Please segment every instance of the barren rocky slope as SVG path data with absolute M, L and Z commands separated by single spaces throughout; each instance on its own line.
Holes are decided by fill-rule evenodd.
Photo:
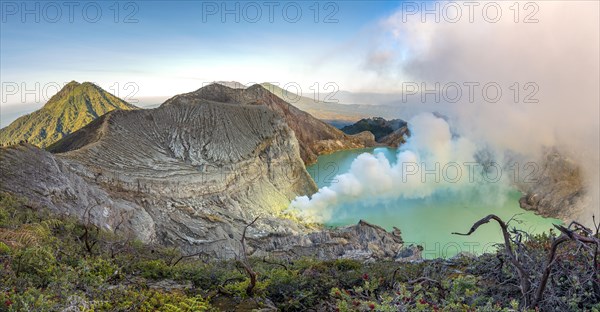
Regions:
M 378 142 L 385 145 L 396 148 L 405 143 L 407 138 L 410 134 L 410 131 L 406 125 L 397 129 L 385 136 L 381 138 Z
M 293 131 L 300 144 L 300 153 L 302 158 L 307 165 L 315 162 L 318 155 L 330 153 L 343 149 L 360 148 L 375 146 L 376 143 L 372 134 L 368 132 L 364 132 L 354 135 L 348 135 L 288 103 L 258 84 L 245 89 L 233 89 L 223 85 L 214 83 L 193 92 L 176 96 L 166 101 L 163 106 L 169 105 L 175 102 L 188 101 L 203 99 L 227 103 L 237 103 L 253 105 L 262 105 L 267 107 L 278 115 L 282 117 Z
M 524 194 L 519 202 L 522 208 L 535 211 L 543 216 L 550 217 L 559 218 L 566 221 L 570 221 L 576 218 L 582 211 L 584 205 L 589 205 L 588 200 L 589 200 L 582 172 L 579 166 L 571 160 L 554 149 L 548 149 L 543 156 L 536 164 L 533 171 L 529 170 L 524 173 L 525 177 L 521 177 L 517 186 Z
M 47 207 L 56 212 L 75 216 L 109 230 L 121 232 L 146 242 L 179 247 L 186 253 L 203 253 L 211 257 L 230 258 L 239 253 L 239 242 L 244 226 L 255 217 L 260 216 L 258 222 L 248 230 L 248 246 L 251 253 L 282 250 L 302 250 L 322 258 L 350 257 L 364 259 L 369 258 L 392 257 L 403 247 L 400 238 L 379 228 L 360 224 L 354 227 L 332 231 L 310 229 L 285 217 L 282 211 L 296 195 L 312 194 L 317 188 L 303 166 L 298 142 L 288 124 L 273 107 L 278 108 L 282 103 L 268 97 L 265 105 L 248 105 L 231 98 L 214 98 L 228 103 L 221 103 L 190 95 L 181 95 L 168 100 L 168 104 L 152 110 L 116 111 L 107 114 L 48 148 L 53 154 L 25 143 L 1 149 L 0 158 L 2 184 L 0 189 L 28 198 L 31 205 Z M 311 117 L 291 109 L 297 118 Z M 261 94 L 264 89 L 253 89 Z

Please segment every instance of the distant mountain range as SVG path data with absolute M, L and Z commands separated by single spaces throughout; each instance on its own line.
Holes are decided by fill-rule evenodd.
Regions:
M 319 100 L 327 95 L 320 94 L 318 99 L 311 98 L 299 95 L 291 91 L 285 90 L 278 86 L 268 83 L 261 83 L 263 87 L 282 99 L 317 118 L 337 125 L 341 122 L 352 123 L 362 118 L 376 116 L 381 116 L 385 118 L 393 118 L 397 117 L 399 113 L 397 109 L 392 106 L 357 104 L 346 104 L 334 102 L 328 102 Z M 336 99 L 336 95 L 329 95 Z
M 72 81 L 53 97 L 40 109 L 17 119 L 5 128 L 0 129 L 0 144 L 4 145 L 17 143 L 25 140 L 34 145 L 45 148 L 68 134 L 73 132 L 100 116 L 115 109 L 131 110 L 138 108 L 118 98 L 89 82 L 79 83 Z M 331 94 L 318 94 L 318 99 L 299 95 L 270 83 L 259 84 L 285 102 L 339 129 L 352 124 L 362 119 L 377 116 L 390 120 L 400 117 L 409 118 L 420 111 L 428 109 L 423 103 L 403 103 L 399 100 L 400 96 L 396 94 L 356 93 L 341 91 Z M 34 109 L 30 103 L 15 107 L 3 108 L 3 123 Z M 140 105 L 145 108 L 155 108 L 167 97 L 155 97 L 140 101 Z M 217 81 L 213 83 L 223 85 L 236 90 L 248 89 L 247 85 L 234 81 Z M 341 103 L 323 101 L 328 95 Z M 442 107 L 432 107 L 436 109 L 442 109 Z M 352 103 L 367 103 L 365 104 L 350 104 Z
M 318 98 L 310 98 L 282 88 L 274 84 L 265 82 L 260 85 L 286 102 L 310 114 L 314 117 L 320 119 L 340 128 L 353 123 L 363 118 L 375 116 L 380 116 L 389 119 L 396 118 L 400 115 L 399 106 L 385 105 L 352 104 L 346 101 L 332 102 L 320 100 L 329 97 L 339 101 L 338 95 L 347 100 L 352 99 L 352 93 L 344 91 L 340 91 L 334 94 L 317 94 Z M 235 89 L 244 89 L 249 87 L 239 82 L 233 81 L 217 81 L 213 83 L 226 86 Z M 371 98 L 369 94 L 358 94 L 360 100 L 366 100 L 365 103 L 369 103 L 369 98 L 380 100 L 374 93 Z M 386 99 L 398 98 L 398 95 L 388 95 Z
M 117 109 L 126 110 L 133 110 L 138 108 L 126 102 L 104 90 L 98 86 L 89 82 L 80 83 L 72 81 L 66 85 L 40 109 L 17 119 L 8 126 L 0 130 L 0 145 L 13 144 L 22 141 L 44 148 L 61 139 L 65 136 L 81 128 L 97 118 L 109 112 Z
M 387 125 L 374 125 L 366 127 L 366 120 L 376 121 L 376 119 L 365 119 L 365 117 L 380 116 L 387 118 L 396 115 L 391 107 L 359 104 L 343 104 L 321 101 L 296 94 L 269 83 L 261 83 L 260 87 L 276 97 L 270 100 L 270 106 L 286 119 L 300 141 L 302 159 L 307 163 L 314 163 L 318 154 L 336 150 L 339 145 L 336 141 L 341 141 L 341 148 L 348 148 L 374 145 L 373 141 L 364 135 L 353 138 L 319 121 L 319 119 L 339 128 L 350 125 L 345 131 L 348 134 L 357 134 L 364 131 L 371 131 L 378 141 L 383 134 L 388 134 L 400 127 L 387 127 L 395 122 L 393 118 Z M 107 92 L 98 86 L 89 82 L 79 83 L 72 80 L 40 109 L 17 119 L 8 126 L 0 130 L 0 144 L 9 145 L 24 141 L 42 148 L 46 148 L 69 134 L 74 132 L 106 113 L 116 109 L 129 110 L 138 108 Z M 257 91 L 256 87 L 248 87 L 236 81 L 218 81 L 202 89 L 205 96 L 216 96 L 208 93 L 220 88 L 215 86 L 227 86 L 221 92 L 220 96 L 230 99 L 217 98 L 216 100 L 224 102 L 231 101 L 231 97 L 246 97 L 245 101 L 252 100 L 251 92 L 246 91 L 252 88 Z M 253 97 L 270 98 L 261 91 Z M 355 126 L 351 124 L 361 119 Z

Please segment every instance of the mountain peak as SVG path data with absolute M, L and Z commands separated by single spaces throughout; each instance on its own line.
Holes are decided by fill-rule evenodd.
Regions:
M 268 91 L 267 89 L 260 84 L 254 84 L 247 88 L 248 91 L 257 90 L 261 90 L 261 93 L 264 89 L 264 91 Z
M 56 102 L 60 102 L 63 99 L 70 96 L 75 91 L 81 88 L 92 87 L 96 88 L 104 92 L 106 92 L 94 84 L 90 82 L 86 82 L 80 83 L 74 80 L 64 85 L 62 89 L 49 99 L 47 103 L 43 106 L 51 108 Z
M 72 80 L 72 81 L 64 85 L 62 89 L 53 96 L 46 104 L 47 105 L 52 102 L 56 100 L 55 98 L 61 98 L 68 94 L 77 88 L 81 85 L 80 83 L 74 80 Z
M 215 81 L 211 84 L 217 84 L 221 85 L 226 86 L 233 89 L 243 89 L 247 88 L 247 86 L 239 82 L 235 81 Z
M 236 89 L 224 84 L 217 82 L 213 82 L 213 83 L 206 85 L 197 90 L 196 91 L 196 92 L 202 90 L 210 89 L 221 90 L 230 90 Z
M 80 83 L 73 80 L 67 84 L 58 92 L 40 109 L 30 114 L 20 117 L 8 126 L 0 130 L 0 143 L 2 144 L 26 141 L 34 145 L 45 147 L 88 124 L 95 119 L 113 110 L 118 109 L 130 110 L 136 107 L 118 98 L 91 82 Z

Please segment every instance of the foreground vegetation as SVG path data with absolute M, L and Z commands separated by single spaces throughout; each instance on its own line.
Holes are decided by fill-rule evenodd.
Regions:
M 250 311 L 254 309 L 291 311 L 511 311 L 519 310 L 564 311 L 600 311 L 600 283 L 597 245 L 589 246 L 575 240 L 565 241 L 557 250 L 549 271 L 549 278 L 541 300 L 532 308 L 524 304 L 519 273 L 500 245 L 496 254 L 408 263 L 383 262 L 365 263 L 350 260 L 320 261 L 309 259 L 290 260 L 249 258 L 242 261 L 212 261 L 180 254 L 176 249 L 147 245 L 69 218 L 56 216 L 29 207 L 24 201 L 5 193 L 0 195 L 0 311 L 210 311 L 227 310 Z M 543 278 L 549 251 L 557 236 L 553 234 L 530 237 L 521 232 L 515 232 L 514 250 L 527 273 L 533 292 Z M 256 273 L 256 282 L 250 292 L 251 279 L 246 266 Z

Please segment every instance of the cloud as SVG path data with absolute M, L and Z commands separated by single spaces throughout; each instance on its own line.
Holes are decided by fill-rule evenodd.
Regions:
M 391 65 L 394 58 L 393 52 L 388 50 L 389 51 L 372 51 L 368 54 L 365 66 L 367 68 L 372 69 L 380 73 L 389 70 L 390 65 Z
M 404 74 L 416 82 L 423 82 L 432 87 L 436 81 L 443 85 L 449 83 L 478 82 L 480 87 L 475 93 L 474 101 L 470 101 L 464 92 L 459 101 L 451 105 L 441 102 L 440 109 L 451 115 L 459 132 L 475 142 L 485 142 L 497 150 L 511 150 L 525 155 L 536 161 L 543 147 L 557 147 L 562 153 L 578 162 L 584 169 L 590 194 L 593 198 L 586 217 L 594 212 L 598 214 L 600 128 L 599 124 L 600 82 L 599 50 L 600 44 L 600 3 L 587 1 L 548 1 L 527 3 L 517 2 L 519 15 L 513 2 L 494 2 L 500 9 L 501 15 L 496 23 L 485 21 L 483 9 L 487 3 L 478 3 L 470 21 L 464 2 L 439 2 L 440 13 L 447 7 L 462 6 L 462 17 L 455 23 L 448 22 L 443 13 L 439 23 L 434 22 L 434 15 L 425 15 L 425 23 L 421 14 L 406 16 L 406 12 L 398 11 L 381 22 L 382 31 L 403 48 L 394 61 Z M 500 85 L 502 96 L 497 102 L 487 101 L 482 95 L 481 87 L 488 83 Z M 387 44 L 382 49 L 389 49 Z
M 379 32 L 372 35 L 379 40 L 368 39 L 370 46 L 363 62 L 368 78 L 375 74 L 380 85 L 400 87 L 405 82 L 415 83 L 421 92 L 424 88 L 435 91 L 423 99 L 419 91 L 407 99 L 412 108 L 405 111 L 440 111 L 449 116 L 453 126 L 462 139 L 454 139 L 446 130 L 447 124 L 421 115 L 412 121 L 414 137 L 398 156 L 398 163 L 392 164 L 380 156 L 362 155 L 356 160 L 350 173 L 340 176 L 340 183 L 320 191 L 311 198 L 299 198 L 292 203 L 292 207 L 326 219 L 327 208 L 337 202 L 361 196 L 427 196 L 445 186 L 452 189 L 453 185 L 419 183 L 399 185 L 403 174 L 401 163 L 404 159 L 441 163 L 472 158 L 475 146 L 486 146 L 497 159 L 501 159 L 507 151 L 538 162 L 545 147 L 555 147 L 582 166 L 591 200 L 582 219 L 587 220 L 592 213 L 598 214 L 600 180 L 600 129 L 599 120 L 600 50 L 599 3 L 591 1 L 548 1 L 527 3 L 518 1 L 518 16 L 512 2 L 493 2 L 502 13 L 496 22 L 490 22 L 490 10 L 484 18 L 483 8 L 491 2 L 478 2 L 470 19 L 464 2 L 437 2 L 440 13 L 422 16 L 419 12 L 407 16 L 407 11 L 400 9 L 379 22 Z M 449 85 L 459 85 L 462 93 L 454 103 L 447 101 L 443 88 Z M 457 22 L 451 22 L 443 9 L 462 6 L 462 15 Z M 436 3 L 428 2 L 417 5 L 432 9 Z M 465 84 L 475 84 L 473 93 Z M 494 86 L 485 92 L 484 86 Z M 493 95 L 499 89 L 500 97 Z M 372 176 L 381 177 L 373 181 Z
M 533 150 L 532 146 L 570 144 L 583 136 L 583 140 L 577 144 L 579 148 L 598 141 L 599 65 L 599 2 L 567 2 L 554 1 L 537 3 L 536 23 L 523 23 L 527 12 L 521 7 L 519 22 L 515 23 L 511 3 L 500 3 L 503 15 L 497 23 L 486 22 L 475 9 L 473 24 L 469 21 L 463 10 L 463 18 L 456 23 L 445 22 L 443 17 L 439 23 L 432 22 L 434 18 L 430 14 L 424 23 L 420 14 L 407 16 L 400 10 L 381 22 L 383 32 L 389 34 L 389 40 L 395 40 L 404 50 L 397 53 L 394 61 L 409 78 L 418 83 L 425 83 L 429 87 L 455 82 L 462 86 L 463 95 L 450 111 L 461 121 L 460 125 L 471 134 L 484 140 L 498 143 L 504 147 L 526 152 Z M 482 87 L 489 82 L 499 84 L 503 95 L 497 103 L 484 99 Z M 469 101 L 464 82 L 474 82 L 479 84 L 474 93 L 474 101 Z M 450 2 L 440 2 L 441 9 Z M 442 100 L 439 105 L 448 105 Z

